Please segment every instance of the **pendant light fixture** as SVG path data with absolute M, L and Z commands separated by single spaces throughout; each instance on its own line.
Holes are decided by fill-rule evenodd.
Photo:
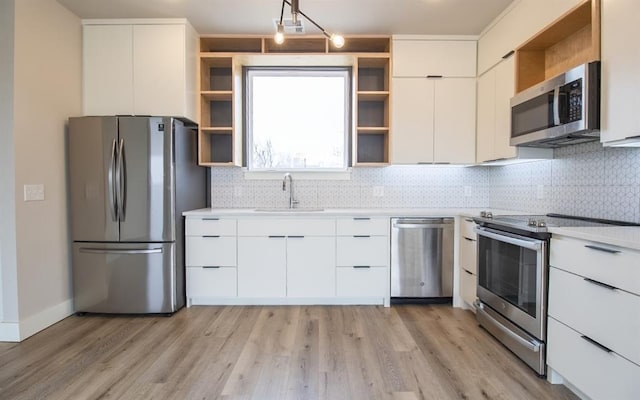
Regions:
M 285 41 L 283 19 L 285 4 L 289 5 L 291 12 L 293 24 L 297 24 L 299 16 L 300 15 L 317 27 L 333 44 L 337 48 L 342 48 L 345 43 L 344 37 L 338 34 L 330 34 L 322 27 L 299 9 L 299 0 L 283 0 L 281 10 L 280 18 L 276 28 L 276 32 L 274 38 L 275 43 L 281 44 Z

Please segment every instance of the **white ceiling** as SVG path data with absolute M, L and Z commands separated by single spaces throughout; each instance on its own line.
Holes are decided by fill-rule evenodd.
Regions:
M 514 0 L 300 0 L 300 9 L 328 31 L 346 34 L 378 34 L 477 35 Z M 271 34 L 273 30 L 273 19 L 278 18 L 282 0 L 57 0 L 81 18 L 187 18 L 200 34 L 226 33 L 231 34 Z M 316 33 L 316 29 L 305 21 L 305 28 L 309 34 Z M 285 17 L 289 11 L 289 6 L 285 6 Z

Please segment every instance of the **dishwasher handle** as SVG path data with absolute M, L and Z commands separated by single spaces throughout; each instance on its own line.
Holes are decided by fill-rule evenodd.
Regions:
M 432 218 L 430 219 L 398 219 L 393 221 L 393 227 L 401 229 L 419 229 L 440 228 L 444 228 L 451 227 L 453 223 L 453 218 Z

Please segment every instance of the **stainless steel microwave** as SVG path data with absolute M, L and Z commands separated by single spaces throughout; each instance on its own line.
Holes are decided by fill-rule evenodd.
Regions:
M 516 146 L 545 147 L 557 147 L 565 145 L 596 140 L 600 137 L 600 61 L 596 61 L 580 65 L 560 75 L 529 88 L 515 96 L 511 100 L 511 131 L 510 144 Z

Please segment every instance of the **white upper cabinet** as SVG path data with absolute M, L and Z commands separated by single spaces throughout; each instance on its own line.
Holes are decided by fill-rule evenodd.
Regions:
M 85 25 L 83 29 L 83 106 L 85 115 L 107 115 L 132 114 L 133 106 L 133 65 L 131 61 L 133 52 L 132 31 L 132 25 Z
M 515 86 L 514 73 L 514 57 L 509 57 L 478 78 L 477 119 L 477 162 L 483 162 L 491 160 L 512 158 L 516 156 L 516 148 L 509 145 L 510 135 L 510 110 L 510 100 L 514 93 Z
M 503 56 L 516 48 L 564 13 L 584 0 L 520 0 L 504 14 L 500 16 L 496 23 L 482 35 L 478 42 L 478 75 L 482 74 L 500 61 Z
M 139 20 L 83 20 L 83 106 L 85 115 L 105 115 L 122 114 L 145 115 L 168 115 L 188 118 L 196 122 L 196 98 L 195 94 L 196 74 L 195 56 L 197 41 L 196 33 L 186 20 L 148 20 L 142 25 Z
M 431 75 L 451 77 L 475 77 L 476 51 L 477 45 L 475 40 L 407 40 L 394 38 L 393 45 L 393 77 L 425 77 Z
M 475 85 L 476 45 L 475 40 L 419 40 L 413 36 L 409 39 L 394 36 L 393 47 L 392 111 L 391 160 L 393 164 L 440 163 L 475 163 L 475 131 L 476 89 Z
M 606 145 L 638 145 L 640 141 L 640 81 L 637 77 L 640 66 L 640 52 L 637 45 L 630 43 L 640 35 L 640 26 L 637 19 L 640 14 L 640 3 L 636 0 L 603 0 L 601 14 L 601 56 L 602 60 L 601 83 L 602 92 L 601 101 L 601 141 Z

